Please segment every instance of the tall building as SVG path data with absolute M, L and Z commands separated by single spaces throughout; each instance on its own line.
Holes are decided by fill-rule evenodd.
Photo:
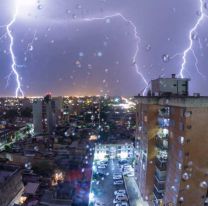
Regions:
M 208 166 L 207 162 L 208 146 L 208 129 L 207 125 L 208 119 L 208 97 L 202 97 L 198 94 L 192 96 L 188 96 L 188 79 L 180 79 L 173 76 L 170 78 L 161 78 L 152 81 L 151 95 L 144 97 L 140 96 L 136 97 L 137 103 L 136 121 L 137 127 L 136 135 L 137 161 L 136 166 L 137 182 L 143 198 L 149 202 L 149 205 L 169 205 L 200 206 L 208 205 Z M 155 82 L 163 84 L 160 88 Z M 180 82 L 178 87 L 175 82 Z M 169 87 L 168 91 L 165 87 Z
M 55 114 L 54 105 L 50 95 L 47 95 L 43 98 L 45 99 L 40 99 L 34 100 L 33 105 L 33 115 L 34 133 L 37 134 L 50 134 L 53 132 L 55 125 Z
M 61 125 L 63 124 L 65 119 L 64 116 L 65 112 L 64 114 L 65 110 L 64 112 L 64 104 L 63 97 L 54 97 L 52 101 L 53 101 L 53 103 L 55 114 L 55 121 L 56 125 Z

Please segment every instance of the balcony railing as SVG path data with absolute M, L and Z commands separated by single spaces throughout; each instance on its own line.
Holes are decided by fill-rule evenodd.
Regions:
M 161 149 L 163 150 L 167 150 L 168 148 L 168 140 L 163 138 L 161 138 L 157 136 L 156 137 L 156 146 Z
M 161 181 L 165 181 L 166 179 L 166 171 L 162 171 L 156 167 L 155 175 L 158 180 Z
M 164 191 L 165 189 L 165 181 L 159 181 L 157 177 L 155 177 L 155 181 L 154 184 L 158 191 Z
M 163 198 L 163 194 L 162 190 L 161 192 L 157 190 L 155 186 L 154 187 L 154 191 L 153 189 L 154 196 L 155 196 L 157 200 L 159 200 Z
M 167 169 L 167 160 L 165 159 L 163 159 L 156 157 L 155 162 L 156 167 L 161 171 L 166 171 Z
M 164 117 L 169 117 L 170 115 L 170 108 L 169 107 L 165 107 L 160 109 L 159 108 L 158 114 L 159 116 Z

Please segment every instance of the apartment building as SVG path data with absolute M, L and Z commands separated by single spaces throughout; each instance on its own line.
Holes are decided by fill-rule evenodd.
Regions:
M 152 81 L 151 95 L 144 97 L 140 96 L 136 97 L 137 104 L 136 121 L 137 126 L 136 135 L 136 140 L 135 144 L 137 151 L 137 159 L 136 166 L 137 182 L 143 198 L 149 202 L 149 205 L 173 205 L 196 206 L 206 205 L 208 201 L 207 193 L 208 173 L 208 127 L 206 126 L 208 121 L 208 97 L 200 97 L 200 95 L 188 96 L 188 79 L 179 79 L 172 75 L 172 78 L 160 78 Z M 161 83 L 160 87 L 154 88 L 156 81 L 158 86 Z

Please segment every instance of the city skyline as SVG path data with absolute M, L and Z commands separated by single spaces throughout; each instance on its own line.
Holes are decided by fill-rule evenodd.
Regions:
M 143 0 L 126 2 L 122 1 L 89 1 L 87 5 L 82 1 L 62 1 L 30 0 L 35 4 L 27 5 L 17 18 L 11 29 L 14 40 L 14 50 L 20 76 L 21 84 L 26 96 L 41 96 L 50 91 L 53 96 L 66 95 L 102 95 L 106 94 L 115 95 L 135 95 L 142 91 L 146 85 L 144 81 L 136 71 L 136 64 L 148 82 L 162 75 L 168 76 L 173 73 L 179 74 L 183 61 L 182 54 L 189 45 L 189 34 L 191 29 L 201 17 L 200 7 L 203 2 L 203 12 L 207 12 L 206 1 L 199 1 L 191 3 L 187 0 L 182 1 L 166 2 L 161 1 L 150 3 Z M 184 75 L 192 79 L 191 92 L 199 92 L 206 96 L 206 79 L 203 75 L 207 75 L 206 68 L 207 64 L 205 58 L 208 53 L 207 39 L 205 26 L 208 22 L 202 21 L 192 37 L 193 42 L 194 54 L 188 52 Z M 8 87 L 6 87 L 7 78 L 11 70 L 11 57 L 9 51 L 9 39 L 5 32 L 5 27 L 0 27 L 0 60 L 1 64 L 0 77 L 0 96 L 14 96 L 16 84 L 14 77 L 10 79 Z M 2 0 L 0 25 L 8 24 L 14 13 L 14 0 Z M 135 37 L 135 32 L 130 22 L 136 26 L 140 43 Z M 198 58 L 198 65 L 202 76 L 197 72 L 195 56 Z M 122 14 L 125 19 L 115 15 Z M 95 21 L 84 21 L 93 18 Z M 137 45 L 139 49 L 137 53 Z

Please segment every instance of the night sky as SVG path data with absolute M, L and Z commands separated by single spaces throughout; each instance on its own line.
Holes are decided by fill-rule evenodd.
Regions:
M 133 58 L 137 44 L 133 30 L 129 23 L 118 17 L 88 22 L 82 20 L 86 18 L 100 18 L 117 13 L 120 13 L 135 24 L 140 37 L 139 50 L 136 62 L 148 82 L 161 75 L 168 76 L 173 73 L 179 74 L 182 62 L 182 55 L 174 55 L 182 52 L 189 46 L 189 31 L 200 16 L 200 0 L 84 0 L 27 0 L 35 3 L 30 6 L 22 6 L 18 14 L 17 20 L 12 27 L 12 33 L 14 37 L 14 48 L 22 85 L 25 95 L 43 95 L 49 91 L 54 95 L 87 95 L 98 94 L 125 95 L 129 96 L 138 94 L 145 86 L 141 77 L 136 73 Z M 0 27 L 0 96 L 11 96 L 15 94 L 16 81 L 13 77 L 9 80 L 9 84 L 6 88 L 6 76 L 11 72 L 11 57 L 9 51 L 9 37 L 5 35 L 6 27 Z M 204 75 L 208 75 L 208 18 L 205 18 L 197 30 L 193 39 L 193 48 L 198 59 L 198 65 L 200 70 Z M 207 78 L 198 74 L 195 65 L 196 61 L 191 51 L 187 58 L 185 77 L 191 78 L 191 93 L 198 92 L 204 95 L 208 95 Z M 13 17 L 15 0 L 0 0 L 0 25 L 8 24 Z M 204 12 L 208 12 L 208 6 L 204 6 Z M 164 55 L 168 58 L 164 60 Z

